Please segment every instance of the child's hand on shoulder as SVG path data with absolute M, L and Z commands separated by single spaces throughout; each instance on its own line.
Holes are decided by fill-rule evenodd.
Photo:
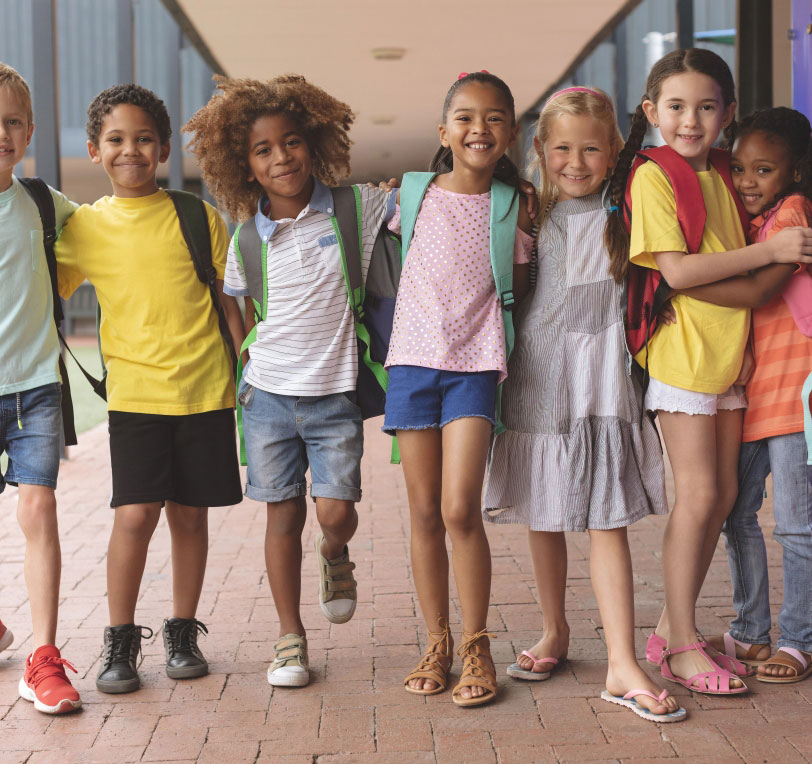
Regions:
M 791 227 L 782 230 L 765 242 L 770 249 L 771 262 L 796 263 L 812 264 L 812 229 L 801 227 Z
M 377 185 L 371 182 L 370 181 L 367 185 L 372 188 L 377 188 L 383 191 L 390 192 L 395 188 L 399 188 L 400 182 L 395 178 L 391 178 L 387 181 L 380 181 Z
M 522 211 L 525 211 L 531 224 L 537 217 L 539 212 L 538 205 L 538 198 L 537 191 L 534 185 L 528 181 L 521 179 L 519 182 L 519 191 L 522 195 L 526 204 L 520 207 L 520 220 L 519 227 L 523 230 L 525 230 L 521 223 L 521 217 Z M 529 227 L 526 231 L 529 232 Z

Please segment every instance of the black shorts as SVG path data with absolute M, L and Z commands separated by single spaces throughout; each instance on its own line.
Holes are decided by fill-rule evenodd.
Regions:
M 203 413 L 175 416 L 109 411 L 109 428 L 113 491 L 110 506 L 171 501 L 181 504 L 198 507 L 228 506 L 240 503 L 243 495 L 237 453 L 234 413 L 232 409 L 223 409 Z

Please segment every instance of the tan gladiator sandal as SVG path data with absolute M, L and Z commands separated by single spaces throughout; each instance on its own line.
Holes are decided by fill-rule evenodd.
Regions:
M 404 687 L 406 691 L 415 694 L 428 696 L 443 692 L 447 688 L 448 676 L 453 660 L 453 644 L 447 620 L 441 616 L 437 622 L 441 630 L 437 632 L 428 631 L 429 644 L 416 669 L 409 674 L 404 680 Z M 438 686 L 433 689 L 419 689 L 410 687 L 408 683 L 414 679 L 426 679 L 435 682 Z
M 495 699 L 497 691 L 496 675 L 489 644 L 479 643 L 484 637 L 495 638 L 494 634 L 488 633 L 485 628 L 475 633 L 471 634 L 463 633 L 463 641 L 457 652 L 462 657 L 463 663 L 462 673 L 459 682 L 452 692 L 452 700 L 457 706 L 468 707 L 483 705 Z M 466 698 L 461 695 L 461 690 L 466 687 L 483 687 L 487 692 L 480 696 Z

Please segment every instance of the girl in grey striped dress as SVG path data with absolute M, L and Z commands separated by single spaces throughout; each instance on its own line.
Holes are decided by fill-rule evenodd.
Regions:
M 606 691 L 601 696 L 653 721 L 679 721 L 686 713 L 639 668 L 634 651 L 634 606 L 631 562 L 625 527 L 650 513 L 667 513 L 661 451 L 656 433 L 649 419 L 641 416 L 638 390 L 631 377 L 622 316 L 623 285 L 611 277 L 604 238 L 607 214 L 600 191 L 623 143 L 610 100 L 601 90 L 570 87 L 551 96 L 541 113 L 534 140 L 541 179 L 541 209 L 545 211 L 538 239 L 538 284 L 517 313 L 516 343 L 503 393 L 502 417 L 506 428 L 493 442 L 484 497 L 484 519 L 494 523 L 526 523 L 544 621 L 542 640 L 520 655 L 507 674 L 520 679 L 543 680 L 567 655 L 569 632 L 564 609 L 567 563 L 565 531 L 590 531 L 592 584 L 599 604 L 609 655 Z

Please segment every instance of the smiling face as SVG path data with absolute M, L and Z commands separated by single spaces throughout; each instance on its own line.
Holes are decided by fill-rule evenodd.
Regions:
M 583 197 L 598 191 L 606 177 L 614 161 L 610 142 L 609 127 L 589 114 L 576 115 L 562 114 L 554 119 L 546 141 L 542 147 L 537 138 L 533 141 L 541 159 L 544 170 L 549 180 L 558 188 L 560 201 Z
M 748 213 L 752 215 L 760 214 L 765 208 L 769 208 L 780 195 L 794 182 L 800 180 L 787 147 L 782 140 L 771 140 L 769 135 L 762 131 L 753 131 L 737 139 L 733 147 L 731 159 L 731 172 L 734 185 L 740 196 Z
M 515 140 L 519 128 L 514 123 L 514 115 L 504 95 L 494 86 L 478 82 L 471 82 L 458 89 L 449 106 L 444 123 L 439 126 L 441 144 L 451 149 L 454 159 L 454 171 L 467 170 L 477 174 L 492 171 L 496 164 Z
M 29 122 L 27 105 L 8 87 L 2 86 L 0 90 L 0 192 L 10 187 L 12 172 L 15 165 L 21 161 L 31 140 L 34 124 Z
M 734 117 L 736 104 L 724 105 L 720 86 L 711 76 L 691 71 L 672 75 L 662 81 L 656 102 L 645 100 L 642 105 L 650 124 L 659 125 L 663 141 L 689 162 L 696 172 L 708 170 L 707 158 L 710 150 L 722 129 L 728 125 Z
M 310 150 L 300 128 L 290 116 L 279 113 L 259 117 L 253 124 L 248 141 L 248 163 L 251 170 L 247 180 L 259 182 L 270 200 L 272 218 L 294 217 L 308 204 L 312 194 L 312 160 Z
M 88 152 L 93 162 L 102 165 L 111 182 L 115 196 L 126 198 L 145 196 L 156 192 L 158 188 L 155 176 L 159 164 L 166 161 L 169 155 L 169 143 L 161 144 L 157 127 L 153 118 L 143 108 L 130 104 L 118 104 L 103 118 L 97 145 L 88 140 Z

